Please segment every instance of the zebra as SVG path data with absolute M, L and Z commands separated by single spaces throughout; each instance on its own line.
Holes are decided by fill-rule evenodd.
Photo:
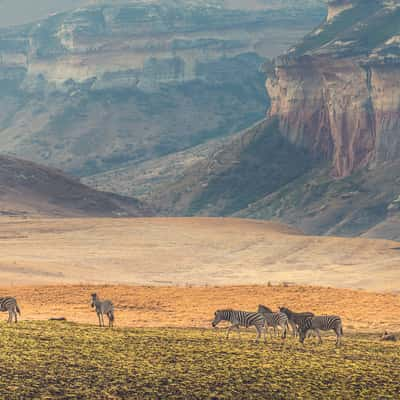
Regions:
M 99 325 L 100 327 L 104 327 L 104 320 L 103 315 L 106 314 L 109 320 L 109 327 L 113 327 L 114 321 L 115 320 L 114 313 L 114 308 L 113 304 L 110 300 L 106 300 L 102 301 L 100 299 L 96 293 L 92 293 L 91 296 L 92 300 L 91 304 L 92 308 L 95 308 L 99 321 Z
M 263 305 L 258 305 L 258 313 L 262 314 L 265 320 L 266 328 L 273 327 L 275 336 L 277 333 L 277 328 L 280 327 L 282 328 L 282 339 L 285 339 L 288 328 L 288 319 L 287 315 L 281 312 L 274 312 L 269 308 Z M 272 332 L 271 335 L 272 338 Z
M 264 342 L 266 342 L 265 325 L 265 321 L 264 317 L 260 314 L 255 312 L 237 311 L 229 309 L 222 310 L 217 310 L 214 315 L 214 319 L 211 325 L 215 328 L 221 321 L 229 321 L 232 325 L 228 328 L 226 337 L 228 340 L 231 330 L 236 328 L 240 339 L 241 339 L 240 332 L 240 326 L 246 327 L 255 326 L 257 331 L 256 342 L 258 342 L 262 333 L 263 335 Z
M 13 317 L 16 324 L 17 322 L 17 312 L 20 316 L 21 315 L 19 307 L 18 307 L 16 299 L 12 297 L 3 297 L 5 298 L 0 298 L 0 312 L 8 312 L 9 314 L 8 321 L 6 322 L 11 323 L 13 323 Z
M 293 336 L 297 337 L 298 331 L 298 327 L 302 324 L 305 319 L 312 317 L 315 315 L 311 312 L 306 312 L 296 313 L 285 307 L 280 307 L 279 310 L 283 313 L 287 315 L 289 322 L 293 332 Z
M 319 331 L 321 330 L 325 331 L 332 330 L 335 332 L 337 338 L 336 341 L 336 346 L 339 347 L 341 343 L 341 338 L 343 335 L 343 330 L 341 318 L 339 316 L 331 315 L 327 315 L 323 316 L 318 316 L 310 317 L 304 320 L 303 321 L 299 328 L 299 333 L 300 343 L 304 343 L 307 334 L 311 329 L 315 332 L 319 340 L 319 345 L 323 342 Z

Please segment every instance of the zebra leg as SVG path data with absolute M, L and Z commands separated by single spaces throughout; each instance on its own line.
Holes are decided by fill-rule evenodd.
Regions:
M 263 329 L 263 335 L 264 343 L 266 343 L 267 342 L 266 337 L 266 328 L 264 325 L 262 329 Z
M 11 310 L 7 311 L 9 312 L 9 315 L 7 323 L 10 323 L 8 324 L 12 323 L 12 321 L 13 315 Z
M 291 325 L 292 332 L 292 336 L 295 337 L 297 336 L 297 330 L 296 325 L 293 321 L 289 321 L 290 327 Z
M 341 343 L 341 327 L 337 327 L 336 326 L 335 331 L 337 338 L 336 343 L 336 347 L 340 347 Z
M 318 344 L 322 344 L 323 343 L 322 340 L 319 329 L 315 329 L 315 332 L 318 338 Z
M 229 339 L 229 337 L 231 330 L 235 328 L 237 326 L 235 325 L 231 325 L 227 330 L 226 340 L 227 339 Z
M 257 335 L 255 341 L 257 344 L 259 341 L 260 336 L 261 338 L 261 331 L 259 326 L 256 326 Z
M 101 318 L 101 314 L 99 313 L 97 313 L 99 322 L 99 326 L 102 327 Z
M 238 325 L 236 326 L 239 338 L 240 342 L 241 341 L 240 326 Z
M 273 338 L 272 329 L 271 331 L 271 326 L 269 325 L 267 325 L 267 328 L 270 333 L 270 337 L 271 341 Z
M 15 309 L 13 313 L 14 313 L 15 324 L 16 323 L 18 322 L 17 316 L 17 313 Z
M 286 322 L 282 327 L 282 335 L 281 337 L 282 339 L 286 339 L 286 334 L 288 325 L 287 324 Z

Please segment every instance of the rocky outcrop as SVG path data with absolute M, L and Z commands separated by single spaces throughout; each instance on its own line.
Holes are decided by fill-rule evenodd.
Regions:
M 272 104 L 268 114 L 272 118 L 278 118 L 280 131 L 293 143 L 309 149 L 315 157 L 332 161 L 333 175 L 339 177 L 347 176 L 359 168 L 400 159 L 400 47 L 397 38 L 400 31 L 400 3 L 392 4 L 377 1 L 357 2 L 334 1 L 331 6 L 330 19 L 313 33 L 306 38 L 304 42 L 276 62 L 275 69 L 267 81 L 267 88 Z M 343 30 L 344 19 L 355 19 L 354 24 Z M 365 13 L 364 7 L 371 7 L 372 16 Z
M 333 0 L 328 3 L 328 11 L 327 20 L 328 22 L 340 14 L 344 11 L 349 9 L 353 7 L 353 2 L 350 0 Z

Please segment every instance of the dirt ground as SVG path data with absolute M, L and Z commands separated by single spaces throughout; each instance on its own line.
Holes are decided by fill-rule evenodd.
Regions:
M 0 296 L 12 295 L 17 297 L 22 313 L 22 320 L 45 320 L 51 317 L 65 317 L 69 320 L 81 323 L 96 324 L 98 319 L 90 306 L 90 293 L 97 292 L 101 298 L 112 299 L 116 308 L 116 325 L 126 327 L 192 327 L 209 328 L 215 309 L 230 308 L 255 311 L 260 303 L 275 309 L 284 305 L 297 311 L 312 311 L 317 314 L 336 314 L 342 317 L 346 331 L 354 330 L 381 333 L 386 329 L 395 332 L 400 332 L 400 296 L 394 294 L 305 286 L 282 287 L 278 286 L 231 286 L 209 287 L 162 287 L 117 285 L 112 286 L 70 285 L 54 285 L 52 286 L 42 286 L 0 287 Z
M 25 219 L 2 217 L 0 221 L 0 282 L 5 285 L 85 283 L 92 284 L 118 284 L 163 286 L 206 285 L 245 285 L 288 282 L 300 285 L 328 286 L 398 293 L 400 285 L 400 254 L 398 243 L 384 240 L 376 240 L 305 236 L 295 229 L 276 223 L 250 220 L 221 218 L 191 218 L 103 219 L 82 218 L 58 219 Z

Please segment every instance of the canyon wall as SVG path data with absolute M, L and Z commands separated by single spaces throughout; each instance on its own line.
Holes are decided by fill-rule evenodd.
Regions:
M 292 143 L 310 150 L 315 157 L 332 161 L 333 175 L 339 177 L 347 176 L 359 168 L 400 159 L 400 60 L 398 26 L 386 30 L 385 26 L 378 25 L 382 31 L 369 29 L 377 26 L 371 22 L 400 22 L 400 7 L 398 3 L 389 5 L 377 2 L 365 2 L 376 11 L 375 17 L 361 15 L 353 30 L 339 30 L 344 20 L 357 17 L 362 10 L 362 5 L 352 14 L 354 3 L 334 1 L 330 13 L 330 18 L 305 40 L 302 50 L 292 49 L 286 56 L 280 57 L 270 71 L 267 87 L 271 100 L 269 116 L 279 119 L 279 129 Z M 369 48 L 360 46 L 369 40 L 372 44 L 378 37 L 380 41 Z M 372 24 L 359 34 L 361 23 L 366 21 Z M 335 23 L 339 26 L 335 32 Z

